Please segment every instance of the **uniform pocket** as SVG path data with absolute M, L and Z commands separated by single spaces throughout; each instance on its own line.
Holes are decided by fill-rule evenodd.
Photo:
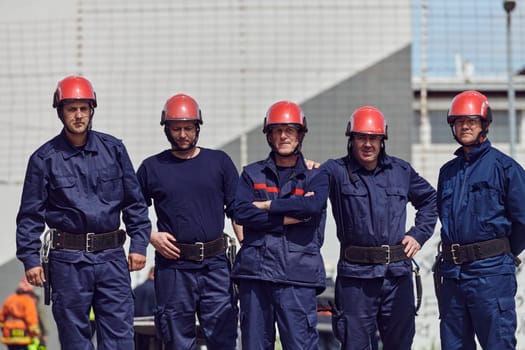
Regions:
M 63 188 L 69 188 L 74 186 L 75 184 L 75 180 L 74 176 L 56 176 L 51 178 L 50 183 L 52 191 L 53 190 L 55 190 Z
M 323 263 L 320 257 L 320 253 L 314 248 L 310 247 L 305 247 L 290 243 L 289 245 L 287 263 L 286 269 L 289 280 L 293 281 L 314 283 L 312 282 L 322 282 L 323 280 L 322 271 Z
M 168 342 L 172 340 L 172 336 L 169 325 L 169 318 L 166 314 L 164 307 L 157 307 L 154 317 L 154 322 L 156 331 L 158 338 L 162 339 L 164 342 Z
M 394 218 L 403 216 L 406 212 L 407 199 L 406 192 L 402 188 L 390 187 L 385 189 L 387 197 L 387 202 L 389 206 L 390 214 L 389 218 Z
M 232 274 L 239 275 L 250 275 L 257 274 L 261 269 L 261 265 L 265 248 L 262 241 L 254 241 L 256 242 L 244 243 L 241 249 L 236 256 Z
M 476 183 L 472 184 L 469 195 L 469 202 L 471 205 L 467 206 L 472 209 L 473 214 L 478 215 L 487 215 L 487 213 L 493 214 L 501 206 L 500 191 L 492 186 L 486 181 Z
M 52 199 L 62 204 L 65 198 L 78 198 L 78 192 L 76 184 L 76 178 L 73 176 L 55 176 L 50 179 L 50 190 L 49 194 Z
M 102 202 L 107 203 L 114 201 L 119 201 L 123 199 L 123 175 L 122 171 L 117 165 L 102 169 L 101 169 L 99 173 L 98 185 L 99 187 L 98 193 L 100 198 Z
M 347 184 L 343 184 L 341 190 L 343 197 L 343 206 L 346 202 L 350 206 L 350 210 L 353 214 L 359 218 L 363 218 L 367 217 L 369 210 L 369 203 L 368 194 L 366 188 L 360 188 Z
M 502 339 L 513 339 L 515 330 L 517 325 L 515 307 L 515 299 L 511 297 L 502 297 L 498 299 L 498 305 L 500 314 L 499 321 L 498 329 L 499 335 Z
M 339 341 L 343 342 L 346 337 L 346 331 L 347 327 L 346 324 L 346 320 L 343 316 L 343 312 L 335 310 L 333 313 L 332 318 L 332 327 L 334 335 Z

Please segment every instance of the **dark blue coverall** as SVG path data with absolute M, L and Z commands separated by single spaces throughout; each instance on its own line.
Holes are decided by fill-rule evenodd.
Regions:
M 223 237 L 225 216 L 233 218 L 235 192 L 239 178 L 237 170 L 231 159 L 225 152 L 201 147 L 199 154 L 192 159 L 179 159 L 167 150 L 144 160 L 137 172 L 138 179 L 148 205 L 153 205 L 156 213 L 158 230 L 172 234 L 179 243 L 192 244 L 199 242 L 210 242 Z M 167 259 L 156 251 L 155 260 L 155 287 L 157 302 L 155 325 L 166 350 L 194 349 L 196 345 L 195 315 L 197 315 L 206 340 L 207 348 L 211 350 L 233 350 L 236 344 L 238 320 L 238 312 L 237 301 L 233 295 L 229 263 L 225 253 L 197 261 L 179 259 L 175 260 Z
M 400 245 L 405 235 L 411 235 L 421 246 L 431 237 L 437 220 L 436 193 L 433 187 L 424 179 L 405 161 L 386 155 L 379 158 L 378 166 L 372 171 L 365 170 L 352 156 L 348 162 L 352 175 L 351 179 L 344 158 L 328 161 L 321 166 L 330 176 L 330 199 L 337 228 L 337 235 L 342 248 L 348 246 L 375 247 Z M 383 344 L 383 349 L 397 350 L 410 349 L 415 333 L 415 309 L 411 261 L 408 259 L 388 264 L 365 264 L 350 262 L 341 256 L 338 263 L 335 297 L 337 310 L 333 318 L 334 335 L 342 342 L 342 349 L 371 349 L 378 328 Z M 409 201 L 416 209 L 415 225 L 406 232 L 406 206 Z
M 472 350 L 476 349 L 474 335 L 478 338 L 480 345 L 485 349 L 515 349 L 516 343 L 515 332 L 517 328 L 515 298 L 516 290 L 515 257 L 521 253 L 525 247 L 525 207 L 523 203 L 525 196 L 525 172 L 519 164 L 506 155 L 492 147 L 488 139 L 469 152 L 469 161 L 465 158 L 462 147 L 455 152 L 456 157 L 441 167 L 438 184 L 438 204 L 440 219 L 442 224 L 441 237 L 443 246 L 470 244 L 505 237 L 509 237 L 511 249 L 510 253 L 459 264 L 443 260 L 438 267 L 443 278 L 440 300 L 440 318 L 441 344 L 443 349 L 452 349 Z
M 299 156 L 295 167 L 291 169 L 288 180 L 280 182 L 277 168 L 272 155 L 264 160 L 246 166 L 241 176 L 237 192 L 235 205 L 237 222 L 243 225 L 244 239 L 233 268 L 232 276 L 239 284 L 241 311 L 240 315 L 243 350 L 274 349 L 276 321 L 279 330 L 280 338 L 283 349 L 318 349 L 316 295 L 325 289 L 326 276 L 320 249 L 323 243 L 328 185 L 328 178 L 321 175 L 319 169 L 307 170 L 302 155 Z M 252 202 L 272 200 L 269 212 L 258 208 Z M 304 222 L 292 225 L 283 225 L 284 215 L 304 220 Z M 303 195 L 309 192 L 315 192 L 313 196 L 307 197 Z
M 91 130 L 86 145 L 80 148 L 72 147 L 63 131 L 33 153 L 28 164 L 19 213 L 17 217 L 17 257 L 23 262 L 25 270 L 41 265 L 39 254 L 41 244 L 40 237 L 46 225 L 50 228 L 76 234 L 113 232 L 121 226 L 121 216 L 131 240 L 129 252 L 145 255 L 151 231 L 151 224 L 148 218 L 148 210 L 139 187 L 133 167 L 123 143 L 112 136 Z M 91 305 L 96 315 L 98 349 L 109 350 L 121 349 L 126 350 L 133 349 L 133 301 L 129 269 L 125 251 L 121 246 L 96 252 L 66 249 L 53 249 L 50 253 L 50 278 L 52 289 L 52 310 L 57 326 L 62 349 L 81 350 L 93 349 L 89 316 Z

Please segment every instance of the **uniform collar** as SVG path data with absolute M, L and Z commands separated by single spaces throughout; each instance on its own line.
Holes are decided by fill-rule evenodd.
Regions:
M 378 162 L 376 168 L 371 172 L 374 173 L 383 169 L 387 167 L 390 167 L 392 163 L 392 159 L 385 153 L 384 154 L 379 156 Z M 349 159 L 350 170 L 351 168 L 353 172 L 361 171 L 366 172 L 370 172 L 364 168 L 355 158 L 352 154 L 350 157 L 346 157 L 344 158 Z
M 469 160 L 468 160 L 470 163 L 474 162 L 484 154 L 491 146 L 491 142 L 487 139 L 476 147 L 470 150 L 469 155 Z M 454 153 L 456 156 L 460 157 L 463 161 L 467 161 L 464 154 L 463 147 L 459 147 Z
M 294 168 L 302 172 L 307 170 L 302 152 L 299 152 L 296 164 Z M 264 162 L 264 165 L 274 171 L 276 171 L 277 167 L 274 157 L 273 152 L 270 152 L 269 156 L 267 158 Z
M 87 152 L 98 153 L 98 148 L 94 139 L 92 130 L 88 131 L 87 143 L 82 147 L 74 147 L 70 142 L 66 135 L 64 130 L 62 130 L 59 136 L 60 144 L 60 149 L 64 159 L 70 158 L 78 154 L 83 151 Z

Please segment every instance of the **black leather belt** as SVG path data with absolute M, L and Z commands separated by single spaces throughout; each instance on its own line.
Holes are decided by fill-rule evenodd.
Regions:
M 455 264 L 460 264 L 490 257 L 506 254 L 510 252 L 510 244 L 507 237 L 500 238 L 463 245 L 457 244 L 447 245 L 443 245 L 442 252 L 442 259 L 445 261 L 449 261 Z
M 60 231 L 53 231 L 51 239 L 52 244 L 51 249 L 67 249 L 80 250 L 90 252 L 94 252 L 119 247 L 123 245 L 126 239 L 126 232 L 120 229 L 118 230 L 106 233 L 93 233 L 77 234 Z
M 404 245 L 399 245 L 391 246 L 383 245 L 379 247 L 345 246 L 341 251 L 342 257 L 347 261 L 352 263 L 375 264 L 388 264 L 408 259 L 408 258 L 404 252 Z
M 174 245 L 180 249 L 180 259 L 185 260 L 201 262 L 207 258 L 213 257 L 225 252 L 227 243 L 221 234 L 221 237 L 215 240 L 208 242 L 197 242 L 193 244 L 175 243 Z

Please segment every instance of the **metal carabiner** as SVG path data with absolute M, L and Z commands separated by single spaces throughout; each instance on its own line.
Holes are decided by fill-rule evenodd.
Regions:
M 57 230 L 54 229 L 49 229 L 43 234 L 42 241 L 42 245 L 40 251 L 40 257 L 42 262 L 44 263 L 48 263 L 49 261 L 49 253 L 52 246 L 53 233 Z

